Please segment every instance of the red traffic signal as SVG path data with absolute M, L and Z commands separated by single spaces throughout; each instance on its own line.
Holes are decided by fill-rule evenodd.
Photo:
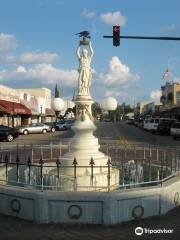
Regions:
M 114 26 L 113 27 L 113 46 L 117 46 L 116 47 L 120 45 L 120 26 L 116 25 Z

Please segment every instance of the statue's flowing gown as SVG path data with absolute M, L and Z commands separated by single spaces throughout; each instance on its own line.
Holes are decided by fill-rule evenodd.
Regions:
M 80 65 L 79 66 L 79 94 L 89 94 L 89 88 L 91 84 L 91 67 L 90 69 L 91 57 L 89 56 L 85 57 L 81 56 L 81 58 L 79 60 Z

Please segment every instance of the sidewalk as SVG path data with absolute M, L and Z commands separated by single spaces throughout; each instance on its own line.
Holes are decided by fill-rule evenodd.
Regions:
M 5 216 L 0 215 L 0 240 L 64 240 L 115 240 L 121 240 L 128 239 L 126 240 L 137 239 L 150 239 L 157 240 L 173 239 L 175 240 L 180 239 L 180 206 L 164 216 L 151 218 L 142 220 L 134 221 L 127 223 L 119 224 L 114 226 L 88 225 L 76 225 L 54 224 L 43 224 L 39 225 L 27 221 Z M 144 234 L 141 236 L 135 236 L 134 230 L 137 226 L 145 228 L 156 229 L 162 228 L 170 229 L 174 229 L 174 234 Z

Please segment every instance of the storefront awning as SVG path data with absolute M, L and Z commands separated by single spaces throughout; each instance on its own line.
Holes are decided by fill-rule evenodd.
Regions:
M 33 104 L 30 104 L 32 103 L 25 100 L 21 100 L 21 104 L 25 105 L 25 106 L 31 110 L 31 114 L 34 115 L 40 115 L 40 113 L 34 108 Z
M 6 109 L 0 105 L 0 112 L 2 113 L 6 113 Z
M 30 115 L 32 114 L 30 109 L 23 105 L 24 104 L 9 101 L 1 100 L 0 101 L 0 108 L 4 109 L 6 113 L 13 114 L 26 115 Z

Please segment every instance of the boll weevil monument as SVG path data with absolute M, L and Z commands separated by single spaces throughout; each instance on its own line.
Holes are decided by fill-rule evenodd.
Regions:
M 88 190 L 93 190 L 94 187 L 99 189 L 104 188 L 108 186 L 108 170 L 107 165 L 110 164 L 110 160 L 107 155 L 99 151 L 100 146 L 97 138 L 93 134 L 96 128 L 92 114 L 91 108 L 93 101 L 90 93 L 90 89 L 92 80 L 92 73 L 91 64 L 94 54 L 92 44 L 87 35 L 82 33 L 83 38 L 79 43 L 76 52 L 77 58 L 79 62 L 78 77 L 78 85 L 74 95 L 74 101 L 76 108 L 76 119 L 72 129 L 76 135 L 71 139 L 70 147 L 70 151 L 66 154 L 60 159 L 62 165 L 67 167 L 68 166 L 72 166 L 72 162 L 77 165 L 76 176 L 75 182 L 73 181 L 74 171 L 72 168 L 65 168 L 63 175 L 64 189 L 74 187 L 78 190 L 84 190 L 85 187 Z M 111 175 L 109 184 L 113 189 L 119 185 L 119 174 L 118 170 L 111 167 Z M 93 166 L 93 180 L 91 177 L 91 170 L 90 165 Z M 89 48 L 89 52 L 85 47 L 85 46 Z

